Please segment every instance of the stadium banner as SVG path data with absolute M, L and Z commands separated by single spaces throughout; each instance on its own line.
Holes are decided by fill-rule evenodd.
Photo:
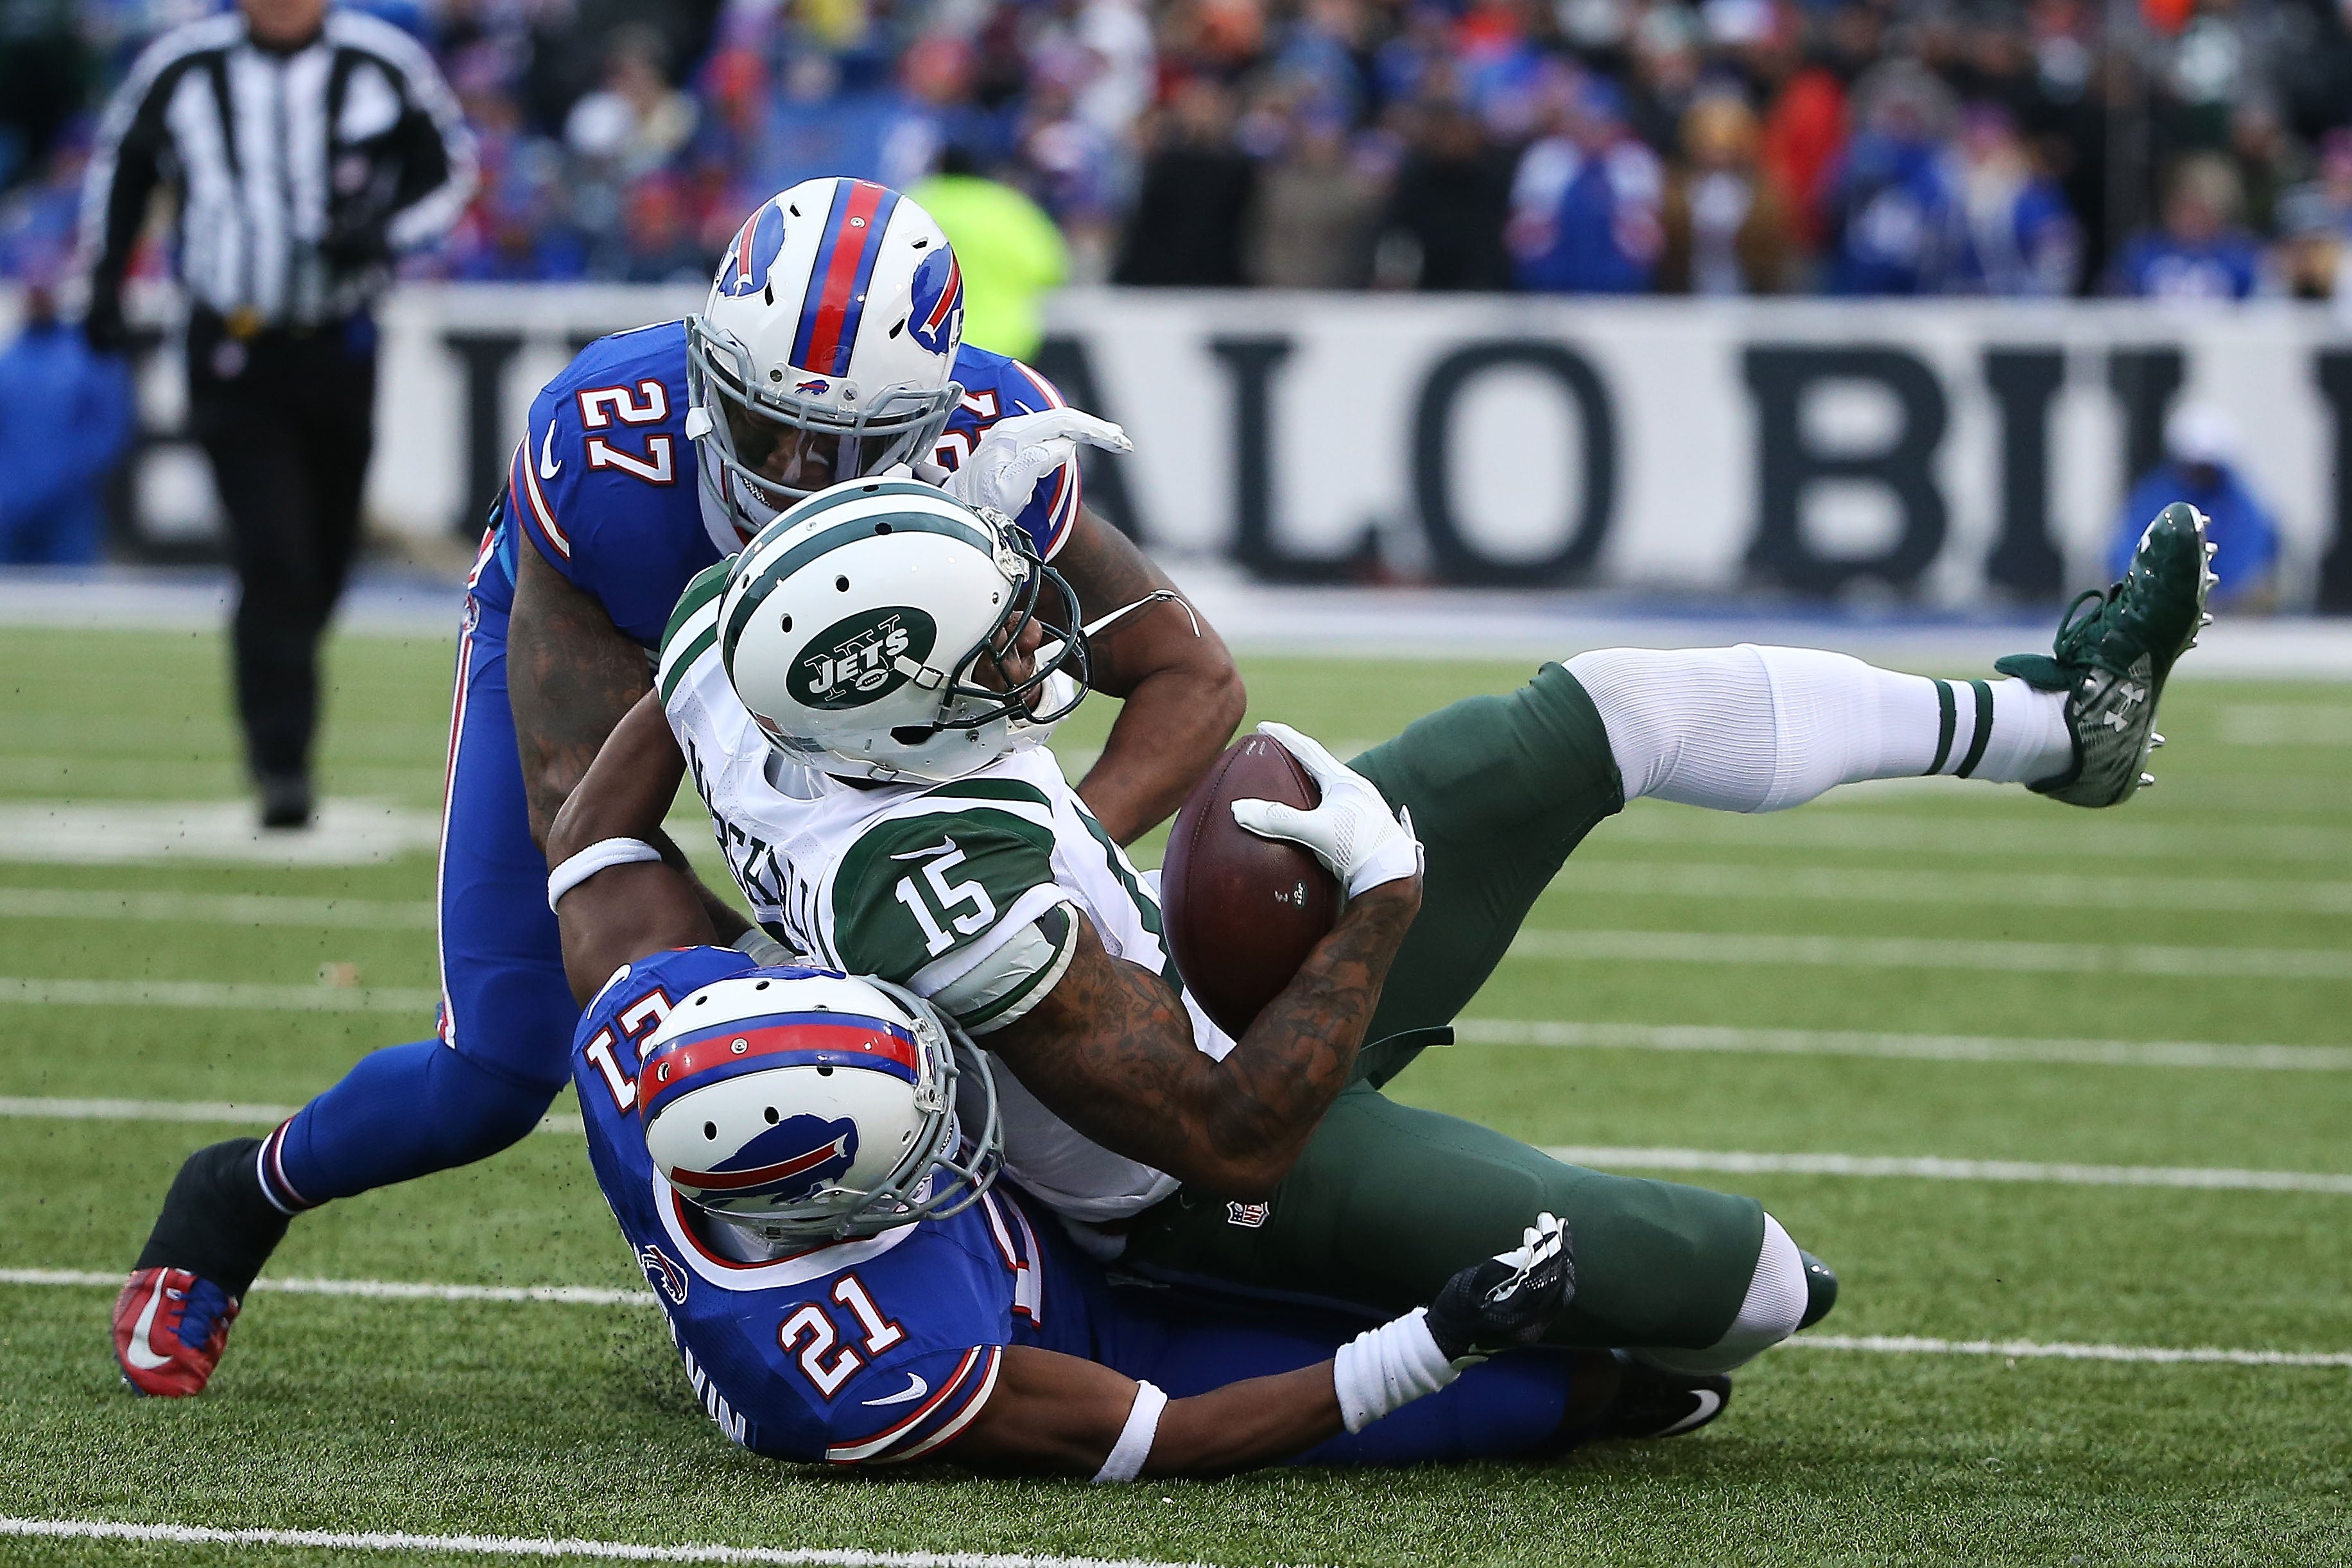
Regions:
M 1126 425 L 1137 453 L 1089 463 L 1089 501 L 1170 557 L 1215 554 L 1277 580 L 1400 577 L 1484 585 L 1597 585 L 1686 593 L 1753 587 L 1805 595 L 1906 596 L 1957 606 L 2055 594 L 2099 580 L 2126 480 L 2158 460 L 2165 415 L 2185 399 L 2216 402 L 2235 417 L 2248 479 L 2282 517 L 2289 600 L 2352 601 L 2352 550 L 2336 549 L 2352 498 L 2340 450 L 2352 437 L 2352 336 L 2326 308 L 2283 302 L 2199 310 L 2105 302 L 1636 300 L 1075 289 L 1055 299 L 1040 365 L 1071 399 Z M 593 336 L 694 309 L 701 291 L 677 287 L 409 285 L 386 300 L 372 512 L 379 526 L 417 534 L 477 528 L 538 386 Z

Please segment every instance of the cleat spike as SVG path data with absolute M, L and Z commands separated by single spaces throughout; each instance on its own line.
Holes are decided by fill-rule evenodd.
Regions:
M 2151 773 L 2143 771 L 2139 776 L 2139 787 L 2144 788 L 2153 787 L 2157 781 L 2156 777 Z
M 2218 544 L 2213 542 L 2207 542 L 2204 546 L 2204 553 L 2209 559 L 2218 552 Z
M 2162 747 L 2168 744 L 2166 737 L 2160 734 L 2151 734 L 2151 749 Z

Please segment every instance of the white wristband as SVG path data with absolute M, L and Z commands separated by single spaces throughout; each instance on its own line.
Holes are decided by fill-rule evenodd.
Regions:
M 1443 1353 L 1427 1325 L 1425 1308 L 1366 1332 L 1339 1349 L 1334 1358 L 1335 1388 L 1347 1430 L 1353 1434 L 1409 1402 L 1449 1386 L 1461 1372 Z
M 553 913 L 560 899 L 587 879 L 603 871 L 622 864 L 661 860 L 660 852 L 646 841 L 632 838 L 615 837 L 600 841 L 568 858 L 552 871 L 548 881 L 548 904 Z
M 1151 1383 L 1140 1382 L 1130 1410 L 1114 1448 L 1093 1479 L 1094 1483 L 1125 1483 L 1139 1478 L 1153 1444 L 1160 1418 L 1169 1402 L 1166 1395 Z

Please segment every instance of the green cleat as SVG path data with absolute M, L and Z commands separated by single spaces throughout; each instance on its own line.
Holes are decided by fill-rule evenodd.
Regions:
M 2063 773 L 2031 783 L 2028 788 L 2071 804 L 2094 808 L 2118 805 L 2155 779 L 2141 769 L 2150 751 L 2165 742 L 2152 728 L 2163 686 L 2174 664 L 2213 618 L 2203 610 L 2209 590 L 2218 580 L 2208 565 L 2216 547 L 2205 539 L 2206 517 L 2192 506 L 2178 502 L 2165 507 L 2146 529 L 2124 579 L 2104 593 L 2090 590 L 2070 603 L 2053 642 L 2053 655 L 2017 654 L 1997 660 L 1996 669 L 2044 691 L 2066 691 L 2065 719 L 2074 741 L 2074 763 Z M 2087 602 L 2095 608 L 2078 621 L 2074 613 Z

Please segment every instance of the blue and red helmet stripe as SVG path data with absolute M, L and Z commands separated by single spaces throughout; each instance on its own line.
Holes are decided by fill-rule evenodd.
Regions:
M 835 193 L 815 256 L 791 357 L 793 366 L 822 375 L 845 376 L 860 326 L 866 292 L 890 218 L 899 199 L 895 191 L 870 182 L 843 179 L 836 182 Z
M 643 1065 L 637 1079 L 640 1117 L 649 1121 L 657 1108 L 683 1092 L 722 1082 L 749 1071 L 785 1066 L 819 1065 L 880 1071 L 911 1083 L 919 1077 L 918 1050 L 911 1034 L 902 1026 L 882 1019 L 823 1011 L 769 1015 L 698 1030 L 665 1044 Z

